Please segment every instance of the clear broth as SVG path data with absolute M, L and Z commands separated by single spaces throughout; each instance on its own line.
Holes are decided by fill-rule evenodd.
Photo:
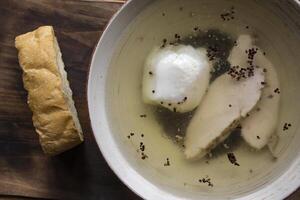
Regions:
M 281 21 L 276 21 L 277 17 L 263 4 L 257 7 L 254 2 L 226 1 L 214 1 L 204 0 L 200 3 L 196 0 L 185 1 L 181 0 L 166 0 L 162 1 L 156 1 L 146 8 L 124 32 L 116 51 L 109 71 L 107 87 L 107 106 L 112 128 L 116 139 L 120 142 L 120 147 L 135 168 L 148 179 L 173 188 L 184 188 L 188 190 L 196 190 L 204 193 L 212 190 L 216 193 L 232 193 L 236 191 L 244 192 L 267 183 L 276 176 L 269 176 L 284 166 L 277 164 L 286 150 L 295 132 L 298 123 L 295 119 L 300 110 L 299 108 L 291 108 L 286 104 L 295 103 L 300 99 L 298 95 L 292 93 L 288 88 L 285 80 L 289 79 L 289 85 L 297 85 L 297 78 L 296 74 L 300 74 L 299 69 L 293 66 L 298 62 L 290 57 L 296 53 L 288 56 L 287 50 L 291 47 L 282 43 L 282 45 L 272 42 L 281 40 L 281 34 L 268 35 L 267 33 L 285 27 Z M 282 94 L 280 118 L 277 131 L 280 137 L 280 142 L 276 151 L 279 157 L 276 161 L 267 148 L 255 152 L 242 140 L 237 132 L 225 142 L 230 148 L 230 150 L 222 144 L 212 153 L 212 157 L 207 157 L 196 162 L 188 161 L 184 158 L 182 144 L 175 135 L 184 136 L 184 132 L 193 113 L 182 114 L 172 114 L 164 109 L 143 104 L 141 91 L 142 83 L 142 76 L 145 59 L 154 46 L 160 46 L 164 38 L 170 41 L 174 40 L 174 34 L 180 34 L 184 39 L 195 33 L 195 27 L 202 31 L 219 30 L 229 36 L 229 46 L 227 50 L 232 48 L 232 42 L 241 34 L 250 34 L 255 38 L 259 47 L 263 49 L 276 68 L 280 77 Z M 234 19 L 224 21 L 220 15 L 229 11 L 233 5 L 235 12 Z M 230 163 L 227 157 L 227 152 L 234 152 L 240 166 L 236 166 Z M 287 121 L 294 125 L 287 133 L 282 133 L 282 124 Z M 210 178 L 213 187 L 209 187 L 207 183 L 198 182 L 203 178 Z M 263 17 L 267 14 L 274 17 L 275 22 Z M 221 60 L 222 67 L 228 67 L 225 59 Z M 142 143 L 145 149 L 143 157 L 140 147 Z M 255 13 L 250 10 L 251 6 L 255 6 Z M 289 71 L 285 73 L 283 66 L 288 67 Z M 170 165 L 166 165 L 168 159 Z M 268 29 L 263 27 L 268 25 Z

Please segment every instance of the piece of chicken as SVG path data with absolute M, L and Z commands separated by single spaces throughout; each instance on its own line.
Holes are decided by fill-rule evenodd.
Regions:
M 240 66 L 232 69 L 234 70 L 219 77 L 211 84 L 206 95 L 198 108 L 188 127 L 185 139 L 185 156 L 189 159 L 199 159 L 205 155 L 218 144 L 227 138 L 233 129 L 237 127 L 241 119 L 245 117 L 255 106 L 261 97 L 261 91 L 264 86 L 264 73 L 262 69 L 251 66 L 248 66 L 248 55 L 244 50 L 249 47 L 249 41 L 243 39 L 238 41 L 237 46 L 233 48 L 229 58 L 231 62 L 232 66 Z M 234 71 L 238 74 L 236 77 Z M 246 74 L 242 73 L 246 70 Z M 245 70 L 241 70 L 242 67 Z M 246 69 L 248 67 L 250 71 Z
M 241 123 L 242 127 L 242 136 L 247 143 L 252 147 L 256 149 L 260 149 L 264 147 L 269 142 L 272 135 L 275 131 L 277 125 L 279 108 L 280 98 L 279 82 L 277 74 L 271 62 L 265 57 L 261 51 L 258 51 L 254 58 L 254 64 L 258 66 L 263 69 L 265 76 L 265 86 L 262 91 L 262 95 L 260 100 L 257 104 L 255 108 L 249 113 L 249 117 L 245 118 Z M 252 44 L 252 40 L 250 36 L 247 35 L 242 37 L 246 38 Z M 248 48 L 252 48 L 254 46 L 250 44 Z

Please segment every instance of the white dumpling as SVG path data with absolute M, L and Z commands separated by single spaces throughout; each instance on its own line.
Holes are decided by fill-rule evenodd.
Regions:
M 206 50 L 202 48 L 196 49 L 190 46 L 178 45 L 180 46 L 167 46 L 163 48 L 156 48 L 151 52 L 146 61 L 144 70 L 143 81 L 143 99 L 145 103 L 156 105 L 160 105 L 174 112 L 187 112 L 196 108 L 199 104 L 209 85 L 211 64 L 206 55 Z

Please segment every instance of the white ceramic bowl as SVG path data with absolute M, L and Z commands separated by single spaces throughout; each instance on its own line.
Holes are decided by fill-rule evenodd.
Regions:
M 283 199 L 297 189 L 300 185 L 300 132 L 299 128 L 300 98 L 300 67 L 298 59 L 300 58 L 300 6 L 297 0 L 276 1 L 204 0 L 131 0 L 126 3 L 110 22 L 103 34 L 95 50 L 90 69 L 88 85 L 88 105 L 92 128 L 98 145 L 108 164 L 121 180 L 133 191 L 145 199 L 241 199 L 245 200 L 256 199 Z M 243 167 L 232 170 L 232 165 L 227 164 L 225 156 L 219 158 L 212 162 L 209 168 L 202 163 L 189 163 L 180 156 L 180 151 L 169 141 L 161 137 L 162 130 L 155 120 L 151 118 L 151 108 L 144 105 L 141 100 L 141 80 L 144 59 L 154 45 L 159 45 L 163 37 L 170 38 L 176 33 L 184 35 L 192 31 L 193 26 L 198 26 L 202 29 L 217 28 L 233 34 L 248 33 L 257 37 L 258 45 L 265 49 L 277 70 L 280 77 L 282 94 L 280 120 L 278 124 L 279 143 L 275 149 L 275 154 L 279 156 L 276 162 L 270 161 L 266 149 L 261 153 L 254 152 L 250 153 L 245 150 L 238 151 Z M 208 176 L 215 178 L 215 187 L 211 188 L 198 184 L 196 180 L 201 172 L 205 173 L 214 172 Z M 232 6 L 236 7 L 236 19 L 229 22 L 222 22 L 219 15 Z M 147 153 L 149 153 L 149 159 L 141 160 L 139 155 L 136 151 L 141 140 L 145 140 Z M 282 126 L 284 122 L 290 122 L 294 125 L 289 132 L 282 132 Z M 171 161 L 173 165 L 167 168 L 162 166 L 166 156 L 171 156 Z M 127 140 L 127 135 L 132 131 L 136 133 L 132 140 Z M 145 112 L 149 117 L 143 120 L 138 116 Z M 255 169 L 253 174 L 247 174 L 250 168 Z M 195 174 L 195 182 L 191 181 L 191 174 Z M 139 138 L 141 133 L 145 133 L 145 139 Z

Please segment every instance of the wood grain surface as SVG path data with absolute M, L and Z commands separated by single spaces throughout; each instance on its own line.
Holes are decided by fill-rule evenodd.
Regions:
M 86 98 L 86 86 L 88 69 L 93 50 L 105 26 L 110 18 L 120 7 L 124 1 L 86 0 L 0 0 L 0 24 L 1 28 L 0 35 L 0 199 L 7 199 L 117 199 L 140 199 L 122 184 L 109 168 L 98 149 L 93 137 L 89 121 Z M 38 139 L 33 127 L 31 119 L 31 113 L 26 103 L 26 93 L 23 87 L 20 68 L 18 64 L 17 53 L 14 47 L 14 40 L 15 36 L 32 30 L 42 25 L 53 25 L 61 48 L 74 98 L 85 136 L 85 143 L 76 148 L 59 156 L 51 158 L 44 155 L 39 144 Z M 287 199 L 296 200 L 300 199 L 300 190 Z
M 89 122 L 86 98 L 86 83 L 89 64 L 94 47 L 109 19 L 119 9 L 122 4 L 97 1 L 92 1 L 35 0 L 0 0 L 0 22 L 1 26 L 0 39 L 0 193 L 2 198 L 9 199 L 13 196 L 16 198 L 30 197 L 52 199 L 139 199 L 127 187 L 122 184 L 109 168 L 98 149 L 93 138 Z M 26 93 L 23 87 L 21 76 L 21 70 L 18 64 L 17 52 L 13 45 L 15 36 L 32 30 L 42 25 L 53 25 L 62 51 L 70 84 L 74 94 L 74 98 L 85 136 L 84 144 L 60 156 L 49 158 L 44 155 L 39 144 L 37 135 L 34 130 L 31 119 L 31 113 L 26 104 Z

